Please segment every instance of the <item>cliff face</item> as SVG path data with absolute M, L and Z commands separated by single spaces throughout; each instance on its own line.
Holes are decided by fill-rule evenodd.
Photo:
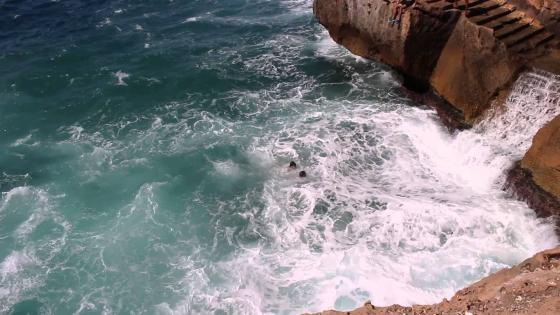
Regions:
M 437 65 L 430 81 L 435 91 L 463 113 L 466 120 L 473 120 L 489 107 L 491 100 L 498 95 L 499 91 L 507 86 L 517 74 L 523 64 L 519 58 L 509 52 L 505 44 L 496 39 L 492 29 L 472 23 L 467 17 L 461 16 L 442 52 L 439 56 Z
M 452 9 L 452 5 L 444 0 L 416 0 L 416 6 L 406 9 L 400 25 L 394 25 L 387 22 L 392 16 L 391 6 L 387 0 L 314 0 L 314 12 L 319 22 L 326 27 L 333 39 L 357 55 L 383 62 L 393 67 L 403 75 L 404 86 L 419 92 L 433 91 L 447 103 L 437 111 L 449 111 L 463 123 L 472 123 L 495 102 L 500 103 L 509 92 L 509 88 L 520 72 L 533 67 L 560 74 L 560 41 L 555 34 L 560 35 L 560 0 L 471 0 L 469 14 Z M 531 149 L 521 163 L 510 173 L 511 187 L 541 215 L 560 214 L 560 130 L 560 118 L 557 118 L 537 135 Z
M 385 1 L 377 0 L 319 0 L 314 2 L 314 11 L 317 18 L 328 30 L 332 38 L 355 54 L 366 58 L 378 60 L 394 67 L 411 79 L 418 82 L 423 82 L 426 86 L 440 54 L 450 35 L 459 16 L 458 12 L 424 14 L 417 10 L 411 11 L 405 15 L 399 26 L 387 23 L 392 16 L 391 7 Z
M 555 195 L 560 196 L 560 116 L 558 116 L 542 128 L 535 136 L 531 147 L 524 157 L 521 163 L 521 167 L 531 171 L 535 182 L 546 191 Z
M 560 117 L 559 115 L 537 133 L 533 140 L 532 145 L 520 163 L 513 168 L 508 175 L 510 185 L 522 199 L 526 200 L 531 207 L 537 210 L 537 214 L 543 217 L 560 214 Z M 560 85 L 558 89 L 560 93 Z
M 471 0 L 471 12 L 465 16 L 461 11 L 452 9 L 452 4 L 442 0 L 418 0 L 417 5 L 406 10 L 399 26 L 387 22 L 392 16 L 391 6 L 386 0 L 314 0 L 314 12 L 319 22 L 326 27 L 334 40 L 358 55 L 383 62 L 392 66 L 403 74 L 405 86 L 422 91 L 430 87 L 445 100 L 462 113 L 467 122 L 472 121 L 481 114 L 502 91 L 506 90 L 521 70 L 540 59 L 549 64 L 560 63 L 560 57 L 557 53 L 558 42 L 553 34 L 538 21 L 505 1 L 491 0 Z M 551 10 L 541 4 L 539 14 L 543 16 Z
M 560 314 L 560 246 L 537 254 L 533 257 L 512 268 L 505 269 L 491 275 L 456 293 L 449 301 L 445 299 L 440 303 L 432 305 L 415 305 L 411 307 L 404 307 L 397 305 L 386 307 L 376 307 L 368 302 L 362 307 L 350 312 L 327 311 L 319 314 L 326 315 L 377 315 L 400 314 L 416 315 L 425 314 L 476 314 L 501 315 L 524 314 L 555 315 Z

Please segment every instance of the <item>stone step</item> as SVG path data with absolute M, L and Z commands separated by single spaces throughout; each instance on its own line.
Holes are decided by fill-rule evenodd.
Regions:
M 478 0 L 474 1 L 469 1 L 469 9 L 478 8 L 484 8 L 483 4 L 489 5 L 494 2 L 493 1 L 487 0 Z M 444 6 L 444 10 L 454 9 L 454 3 L 449 3 L 450 1 L 445 0 L 448 4 Z M 460 1 L 458 6 L 457 7 L 458 9 L 463 10 L 465 9 L 465 5 L 463 0 L 458 0 Z
M 472 16 L 470 17 L 481 15 L 487 13 L 504 5 L 505 3 L 493 1 L 484 1 L 483 2 L 479 2 L 476 6 L 472 5 L 469 5 L 469 16 Z M 464 5 L 461 5 L 460 8 L 464 9 Z
M 541 47 L 546 48 L 545 45 L 552 43 L 556 40 L 554 35 L 548 32 L 541 32 L 528 40 L 513 47 L 513 51 L 521 54 L 528 53 L 536 49 Z
M 511 36 L 525 29 L 526 28 L 530 27 L 530 23 L 524 22 L 521 22 L 517 23 L 513 23 L 505 26 L 494 32 L 495 37 L 499 39 L 503 39 L 507 37 Z
M 502 40 L 507 46 L 509 48 L 523 43 L 527 41 L 533 37 L 540 34 L 540 33 L 545 32 L 545 29 L 541 27 L 538 27 L 531 25 L 531 27 L 526 28 L 519 32 Z
M 471 22 L 493 29 L 496 39 L 502 41 L 512 51 L 521 54 L 538 54 L 551 45 L 560 45 L 560 40 L 540 26 L 532 24 L 532 23 L 523 12 L 517 10 L 516 6 L 508 5 L 506 0 L 471 0 L 469 4 L 469 10 L 466 15 Z M 429 5 L 430 10 L 450 10 L 454 8 L 452 0 L 418 0 L 419 4 Z M 462 0 L 457 9 L 464 10 L 465 6 Z
M 496 31 L 508 25 L 519 22 L 523 19 L 524 15 L 522 14 L 517 11 L 510 14 L 494 20 L 490 22 L 485 24 L 485 26 L 491 28 Z
M 475 23 L 479 25 L 484 25 L 489 23 L 493 21 L 509 15 L 516 11 L 516 7 L 507 8 L 503 7 L 499 7 L 495 9 L 494 9 L 486 14 L 474 17 L 471 20 Z

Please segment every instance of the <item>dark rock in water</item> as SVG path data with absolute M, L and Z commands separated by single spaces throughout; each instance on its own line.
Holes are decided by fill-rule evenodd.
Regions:
M 530 207 L 536 210 L 538 215 L 544 217 L 552 215 L 560 215 L 560 116 L 558 116 L 537 132 L 533 140 L 532 145 L 521 162 L 517 164 L 508 174 L 508 188 L 510 188 L 523 200 L 527 201 Z
M 522 168 L 518 162 L 507 174 L 507 181 L 504 189 L 512 192 L 520 199 L 526 202 L 533 209 L 539 217 L 548 217 L 552 215 L 560 215 L 560 199 L 545 190 L 536 184 L 530 171 Z

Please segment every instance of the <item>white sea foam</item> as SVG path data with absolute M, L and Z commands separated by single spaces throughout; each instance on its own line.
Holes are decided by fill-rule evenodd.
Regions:
M 0 313 L 8 312 L 13 304 L 19 301 L 23 295 L 35 289 L 45 281 L 48 264 L 64 245 L 71 227 L 69 223 L 55 210 L 47 192 L 37 188 L 25 186 L 14 188 L 7 192 L 3 193 L 0 202 L 0 222 L 1 232 L 3 236 L 0 240 L 0 247 L 6 242 L 16 244 L 23 249 L 14 250 L 0 261 Z M 37 227 L 48 220 L 61 228 L 56 231 L 37 231 Z M 5 223 L 10 221 L 10 225 Z
M 130 77 L 130 74 L 123 72 L 119 70 L 115 73 L 113 73 L 113 75 L 117 80 L 117 85 L 124 86 L 128 85 L 127 84 L 124 80 Z
M 192 17 L 185 19 L 186 20 L 182 23 L 188 23 L 195 22 L 201 19 L 201 16 L 194 16 L 196 17 Z
M 390 90 L 396 83 L 391 73 L 354 57 L 334 45 L 323 32 L 313 50 L 314 56 L 333 64 L 334 77 L 324 80 L 306 77 L 293 62 L 308 44 L 307 38 L 298 34 L 273 36 L 255 48 L 268 52 L 244 59 L 239 47 L 222 47 L 216 52 L 220 58 L 204 62 L 212 70 L 226 60 L 237 60 L 246 70 L 265 77 L 289 79 L 261 91 L 236 91 L 210 103 L 223 102 L 239 112 L 240 120 L 230 119 L 225 114 L 194 108 L 189 98 L 183 103 L 170 103 L 152 115 L 123 117 L 117 122 L 104 124 L 102 131 L 88 132 L 78 125 L 59 130 L 69 138 L 60 145 L 72 144 L 84 150 L 77 162 L 87 178 L 135 165 L 141 154 L 140 163 L 153 166 L 153 155 L 173 157 L 234 145 L 244 164 L 232 158 L 208 157 L 210 180 L 219 183 L 240 180 L 246 167 L 257 170 L 264 182 L 230 200 L 205 199 L 199 191 L 186 203 L 184 212 L 209 216 L 210 245 L 200 243 L 188 220 L 182 225 L 160 223 L 159 189 L 166 183 L 142 182 L 128 204 L 120 209 L 111 226 L 93 238 L 96 264 L 126 284 L 130 271 L 139 277 L 149 272 L 150 261 L 165 262 L 171 271 L 163 286 L 176 296 L 153 306 L 152 312 L 164 314 L 201 314 L 214 313 L 241 314 L 292 314 L 333 308 L 350 309 L 370 298 L 376 305 L 430 303 L 452 295 L 457 289 L 493 271 L 518 262 L 537 251 L 558 244 L 551 224 L 536 218 L 524 203 L 510 199 L 501 190 L 504 170 L 523 153 L 534 130 L 553 115 L 554 111 L 534 112 L 519 107 L 542 101 L 541 97 L 514 102 L 515 96 L 528 94 L 517 86 L 505 110 L 469 130 L 451 136 L 439 123 L 434 112 L 405 106 L 403 101 Z M 122 264 L 124 255 L 134 251 L 127 244 L 168 245 L 158 238 L 162 230 L 178 238 L 180 246 L 167 248 L 166 255 L 143 258 L 130 265 Z M 82 295 L 76 310 L 110 309 L 112 289 L 89 283 L 97 289 Z M 303 180 L 285 168 L 294 159 L 310 176 Z M 225 245 L 237 249 L 216 261 L 208 258 Z M 530 120 L 513 120 L 519 111 L 528 113 Z M 552 96 L 554 84 L 547 84 L 540 91 Z M 360 67 L 372 67 L 372 71 L 354 71 Z M 228 223 L 242 219 L 241 227 Z M 536 74 L 549 80 L 549 74 Z
M 510 199 L 502 190 L 504 172 L 527 148 L 533 133 L 556 114 L 556 79 L 547 73 L 532 74 L 521 76 L 503 112 L 483 121 L 471 130 L 449 135 L 434 113 L 422 109 L 398 106 L 396 111 L 390 104 L 359 102 L 352 104 L 326 103 L 315 111 L 304 112 L 296 118 L 278 121 L 250 147 L 247 155 L 286 162 L 294 158 L 311 176 L 302 182 L 286 171 L 285 164 L 273 165 L 262 196 L 266 205 L 264 209 L 246 209 L 244 216 L 251 222 L 246 232 L 260 236 L 258 245 L 236 241 L 243 250 L 232 259 L 217 263 L 210 275 L 200 269 L 184 277 L 189 297 L 177 305 L 161 304 L 156 311 L 166 314 L 204 313 L 219 310 L 234 314 L 258 314 L 297 313 L 334 308 L 345 310 L 354 308 L 370 298 L 375 305 L 432 303 L 452 295 L 456 290 L 494 271 L 516 263 L 538 251 L 555 245 L 559 242 L 549 221 L 537 219 L 532 211 L 522 202 Z M 210 279 L 213 273 L 225 276 L 228 280 L 216 289 Z M 518 116 L 521 110 L 531 118 L 518 120 L 503 117 Z M 538 102 L 539 111 L 522 107 Z M 548 83 L 534 85 L 535 76 Z
M 40 142 L 38 141 L 33 141 L 32 139 L 34 135 L 33 132 L 32 132 L 27 135 L 21 138 L 17 139 L 10 145 L 11 147 L 26 146 L 36 146 L 40 144 Z

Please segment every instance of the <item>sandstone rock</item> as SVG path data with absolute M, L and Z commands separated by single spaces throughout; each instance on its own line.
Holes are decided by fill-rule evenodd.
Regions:
M 406 10 L 400 25 L 393 25 L 387 22 L 391 17 L 391 6 L 385 0 L 314 0 L 314 12 L 319 22 L 326 27 L 333 39 L 354 53 L 363 57 L 380 61 L 393 67 L 403 75 L 405 86 L 419 92 L 425 92 L 432 88 L 445 101 L 455 107 L 443 117 L 457 117 L 467 123 L 474 121 L 499 95 L 503 95 L 522 69 L 528 66 L 541 66 L 550 71 L 560 73 L 560 54 L 557 49 L 551 49 L 558 45 L 553 35 L 545 30 L 539 22 L 504 1 L 497 0 L 474 1 L 468 17 L 457 10 L 448 10 L 453 6 L 444 0 L 417 0 L 417 7 Z M 534 6 L 543 12 L 552 12 L 546 5 Z
M 532 145 L 524 157 L 521 163 L 521 167 L 527 170 L 532 174 L 532 178 L 536 184 L 549 193 L 555 196 L 560 196 L 560 116 L 557 116 L 537 133 L 533 140 Z M 558 209 L 558 214 L 560 214 L 560 209 Z
M 387 22 L 392 17 L 391 8 L 386 1 L 378 0 L 315 0 L 314 5 L 314 13 L 320 23 L 325 26 L 332 38 L 355 54 L 363 57 L 380 61 L 392 66 L 411 79 L 426 84 L 437 62 L 438 58 L 452 31 L 459 15 L 458 12 L 433 12 L 433 14 L 427 14 L 423 11 L 413 9 L 407 10 L 400 25 L 394 25 Z
M 475 119 L 489 106 L 492 99 L 497 96 L 499 92 L 510 84 L 516 76 L 522 64 L 517 58 L 508 51 L 505 44 L 495 38 L 493 32 L 490 28 L 479 26 L 469 21 L 466 17 L 462 16 L 459 20 L 440 56 L 436 67 L 431 78 L 431 83 L 435 91 L 458 109 L 462 111 L 467 121 Z
M 560 1 L 556 0 L 510 0 L 511 3 L 517 6 L 526 13 L 530 16 L 539 20 L 546 27 L 552 32 L 559 36 L 560 36 Z
M 560 75 L 560 40 L 553 35 L 560 34 L 560 0 L 483 0 L 471 1 L 471 11 L 466 15 L 456 10 L 448 10 L 453 6 L 445 0 L 417 0 L 417 7 L 407 9 L 399 26 L 388 23 L 391 16 L 391 7 L 386 0 L 314 0 L 314 12 L 319 22 L 326 27 L 333 39 L 354 53 L 363 57 L 380 61 L 392 66 L 402 74 L 404 86 L 415 91 L 415 99 L 435 109 L 446 125 L 452 128 L 466 128 L 494 103 L 499 104 L 507 97 L 509 88 L 520 72 L 530 68 L 538 68 Z M 518 167 L 514 168 L 509 174 L 510 184 L 521 198 L 525 200 L 543 216 L 560 212 L 560 188 L 556 161 L 558 153 L 557 135 L 550 132 L 538 136 L 532 150 Z M 546 158 L 538 157 L 547 154 Z

